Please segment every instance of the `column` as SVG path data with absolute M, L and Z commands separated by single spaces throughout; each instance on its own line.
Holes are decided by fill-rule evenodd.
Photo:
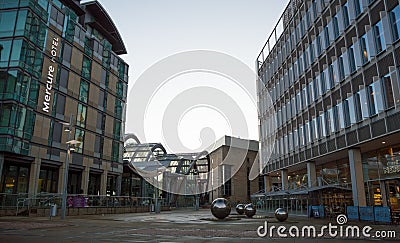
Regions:
M 89 166 L 85 166 L 85 168 L 82 175 L 82 179 L 81 183 L 83 192 L 83 194 L 87 195 L 88 194 L 89 178 L 90 170 Z
M 116 180 L 117 185 L 115 186 L 117 186 L 116 190 L 117 196 L 120 196 L 121 194 L 121 187 L 122 179 L 122 175 L 120 175 L 122 174 L 118 175 L 116 179 L 117 181 Z
M 265 175 L 264 178 L 264 187 L 265 193 L 271 192 L 272 190 L 272 185 L 271 176 L 267 175 Z
M 382 206 L 387 207 L 388 205 L 388 201 L 387 194 L 386 185 L 385 181 L 382 180 L 378 183 L 380 183 L 380 191 L 382 192 L 380 192 L 382 196 Z
M 317 185 L 316 169 L 315 162 L 308 162 L 307 165 L 308 182 L 308 187 L 310 188 Z
M 3 173 L 4 159 L 4 154 L 0 153 L 0 177 Z
M 282 171 L 281 169 L 281 178 L 282 186 L 282 190 L 288 190 L 289 186 L 288 188 L 289 184 L 288 186 L 288 171 L 287 169 L 283 169 Z
M 352 185 L 352 190 L 354 206 L 366 206 L 366 200 L 364 184 L 364 180 L 362 164 L 362 159 L 360 149 L 350 149 L 348 152 L 349 156 L 350 170 Z
M 29 186 L 29 190 L 28 192 L 30 196 L 35 195 L 37 192 L 38 183 L 40 172 L 41 163 L 41 159 L 37 158 L 36 157 L 34 161 L 31 165 L 30 172 Z
M 107 178 L 108 172 L 106 171 L 104 171 L 101 177 L 101 187 L 100 191 L 101 195 L 106 195 L 107 189 Z
M 58 193 L 61 194 L 63 193 L 64 180 L 64 176 L 66 167 L 65 164 L 66 166 L 65 161 L 59 168 L 58 186 Z

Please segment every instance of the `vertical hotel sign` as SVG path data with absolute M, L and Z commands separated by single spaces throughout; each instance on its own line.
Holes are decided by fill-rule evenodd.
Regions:
M 46 73 L 45 92 L 43 100 L 43 106 L 42 110 L 47 113 L 49 113 L 52 102 L 52 94 L 53 86 L 56 76 L 57 65 L 56 60 L 59 47 L 59 38 L 55 36 L 54 36 L 48 39 L 48 48 L 50 52 L 50 57 L 51 57 L 47 68 L 44 69 Z

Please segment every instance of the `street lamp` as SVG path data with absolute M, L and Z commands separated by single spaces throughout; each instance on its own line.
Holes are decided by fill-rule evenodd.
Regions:
M 71 155 L 71 151 L 75 151 L 75 147 L 76 145 L 82 143 L 79 141 L 75 140 L 71 140 L 72 124 L 73 119 L 73 115 L 71 115 L 70 118 L 70 122 L 68 123 L 61 123 L 65 126 L 64 131 L 69 133 L 68 134 L 67 149 L 67 154 L 66 159 L 64 172 L 63 189 L 62 198 L 61 215 L 61 219 L 65 219 L 66 215 L 67 194 L 68 175 L 69 167 L 69 160 Z

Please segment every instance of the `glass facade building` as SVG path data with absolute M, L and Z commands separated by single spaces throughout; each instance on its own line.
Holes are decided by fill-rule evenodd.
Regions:
M 71 153 L 68 180 L 68 194 L 115 195 L 119 194 L 122 171 L 123 140 L 128 79 L 128 65 L 118 56 L 127 53 L 121 37 L 112 20 L 102 6 L 96 1 L 82 3 L 76 0 L 9 0 L 0 2 L 0 172 L 1 176 L 0 195 L 6 197 L 11 195 L 31 197 L 40 193 L 61 193 L 67 152 L 67 140 L 76 140 L 80 142 Z M 64 131 L 71 118 L 70 133 Z
M 258 87 L 261 152 L 261 159 L 268 160 L 264 173 L 266 180 L 266 196 L 270 195 L 271 201 L 275 198 L 287 199 L 284 203 L 294 205 L 296 209 L 303 209 L 302 197 L 315 198 L 312 204 L 344 208 L 349 205 L 360 206 L 387 206 L 394 210 L 399 210 L 400 194 L 400 159 L 398 151 L 400 147 L 400 44 L 399 40 L 400 6 L 398 1 L 384 0 L 315 0 L 299 1 L 291 0 L 258 57 L 256 63 L 257 71 L 259 76 Z M 262 157 L 269 152 L 273 153 L 270 158 Z M 300 200 L 290 201 L 298 196 Z M 272 152 L 267 150 L 273 146 Z M 275 130 L 271 124 L 276 124 Z

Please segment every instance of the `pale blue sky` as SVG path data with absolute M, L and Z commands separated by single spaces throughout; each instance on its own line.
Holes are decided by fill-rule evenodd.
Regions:
M 199 1 L 189 0 L 184 1 L 170 0 L 147 0 L 143 1 L 135 0 L 99 0 L 114 21 L 121 34 L 129 54 L 121 56 L 130 66 L 130 89 L 142 72 L 161 59 L 179 52 L 202 49 L 219 51 L 235 57 L 245 63 L 253 70 L 256 58 L 287 4 L 288 0 L 204 0 Z M 253 117 L 254 131 L 249 138 L 258 139 L 257 117 Z M 128 124 L 130 114 L 126 117 Z M 135 132 L 130 129 L 126 132 Z

